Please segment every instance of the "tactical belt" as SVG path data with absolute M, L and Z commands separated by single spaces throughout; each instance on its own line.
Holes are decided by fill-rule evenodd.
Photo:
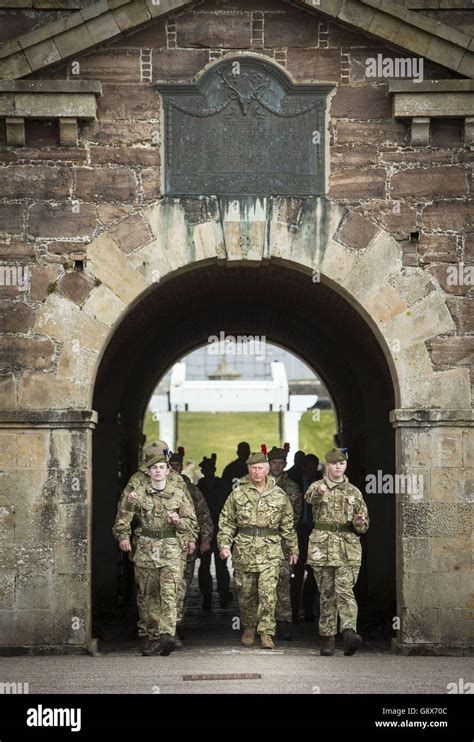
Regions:
M 335 533 L 344 532 L 353 532 L 353 528 L 351 524 L 344 524 L 338 523 L 334 524 L 322 522 L 316 522 L 314 525 L 315 529 L 324 531 L 337 532 Z
M 245 535 L 254 536 L 269 536 L 278 535 L 280 531 L 273 529 L 268 528 L 246 527 L 240 527 L 238 532 Z
M 142 528 L 141 531 L 140 536 L 155 538 L 170 538 L 177 537 L 176 531 L 172 529 L 152 529 Z

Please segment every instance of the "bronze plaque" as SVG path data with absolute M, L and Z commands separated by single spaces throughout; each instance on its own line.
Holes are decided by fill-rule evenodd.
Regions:
M 323 195 L 325 191 L 325 115 L 327 94 L 335 86 L 331 84 L 295 85 L 278 66 L 259 58 L 243 56 L 224 60 L 206 71 L 198 82 L 190 84 L 163 83 L 155 85 L 163 99 L 165 138 L 165 193 L 172 195 Z

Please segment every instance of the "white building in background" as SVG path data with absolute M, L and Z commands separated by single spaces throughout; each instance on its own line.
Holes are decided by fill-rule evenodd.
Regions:
M 187 411 L 194 412 L 262 412 L 275 411 L 281 413 L 283 425 L 283 439 L 290 444 L 290 451 L 295 452 L 299 447 L 299 422 L 304 411 L 313 407 L 318 400 L 318 394 L 290 394 L 285 364 L 279 361 L 271 361 L 270 366 L 271 378 L 251 379 L 199 379 L 187 378 L 187 364 L 183 362 L 177 363 L 173 366 L 169 383 L 169 391 L 165 392 L 158 387 L 157 392 L 151 399 L 149 407 L 160 424 L 160 439 L 175 442 L 175 413 Z

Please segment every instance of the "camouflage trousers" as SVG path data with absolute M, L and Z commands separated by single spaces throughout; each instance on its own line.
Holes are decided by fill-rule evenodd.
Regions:
M 337 632 L 337 620 L 339 615 L 340 631 L 351 629 L 356 630 L 358 607 L 353 592 L 353 588 L 357 580 L 360 568 L 359 566 L 335 567 L 313 567 L 313 571 L 320 593 L 320 611 L 319 630 L 320 636 L 335 636 Z
M 257 633 L 274 635 L 276 627 L 275 618 L 277 587 L 280 565 L 280 561 L 273 561 L 260 566 L 259 572 L 247 572 L 236 569 L 234 573 L 234 581 L 238 597 L 242 626 L 246 628 L 256 627 Z
M 194 574 L 197 556 L 193 555 L 187 557 L 184 566 L 184 571 L 178 588 L 177 601 L 177 623 L 179 624 L 182 620 L 186 611 L 188 595 L 190 587 Z
M 289 558 L 284 558 L 280 564 L 280 569 L 277 587 L 277 595 L 275 617 L 277 622 L 291 622 L 292 618 L 292 613 L 290 589 L 291 585 L 291 577 L 292 567 L 289 562 Z
M 167 633 L 174 637 L 177 619 L 177 613 L 176 609 L 178 588 L 181 581 L 182 571 L 182 564 L 172 565 L 155 568 L 150 568 L 134 566 L 135 579 L 137 586 L 137 602 L 139 614 L 138 633 L 140 638 L 147 637 L 158 640 L 160 633 Z

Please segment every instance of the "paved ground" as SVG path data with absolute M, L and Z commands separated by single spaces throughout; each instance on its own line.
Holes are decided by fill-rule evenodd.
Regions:
M 142 657 L 131 620 L 99 643 L 99 654 L 95 656 L 0 657 L 0 682 L 28 683 L 29 693 L 93 694 L 124 693 L 152 694 L 275 693 L 299 694 L 372 693 L 402 694 L 447 693 L 447 683 L 474 682 L 474 663 L 472 657 L 401 657 L 390 653 L 390 641 L 366 634 L 363 650 L 349 658 L 344 657 L 340 645 L 332 658 L 320 657 L 316 623 L 301 623 L 293 627 L 294 642 L 278 642 L 275 651 L 262 650 L 259 646 L 247 650 L 239 642 L 241 631 L 236 627 L 238 612 L 235 600 L 225 611 L 220 609 L 215 595 L 212 612 L 201 610 L 201 599 L 195 580 L 185 624 L 185 648 L 166 657 Z M 229 674 L 251 673 L 259 676 L 251 679 L 189 679 L 185 676 Z

